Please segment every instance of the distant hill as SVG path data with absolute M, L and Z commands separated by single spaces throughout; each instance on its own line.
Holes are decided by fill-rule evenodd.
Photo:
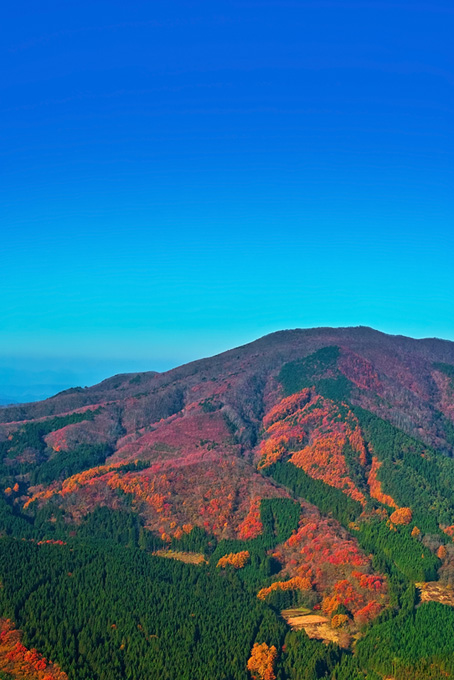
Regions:
M 21 403 L 26 403 L 43 400 L 52 396 L 66 387 L 62 385 L 48 384 L 43 385 L 35 385 L 28 387 L 22 386 L 8 385 L 6 389 L 5 393 L 0 393 L 0 405 L 13 405 Z
M 18 403 L 14 399 L 6 395 L 0 395 L 0 405 L 3 406 L 13 405 L 16 403 Z

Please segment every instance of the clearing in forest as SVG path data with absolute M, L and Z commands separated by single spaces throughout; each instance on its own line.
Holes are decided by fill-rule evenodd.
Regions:
M 188 552 L 168 550 L 158 550 L 154 552 L 153 551 L 153 555 L 170 559 L 181 561 L 188 564 L 192 564 L 199 565 L 207 562 L 203 554 L 199 553 Z
M 348 647 L 351 641 L 350 637 L 345 631 L 338 629 L 333 629 L 327 617 L 322 615 L 309 613 L 309 609 L 302 607 L 283 610 L 281 614 L 293 630 L 299 630 L 304 629 L 307 634 L 310 638 L 319 639 L 326 643 L 333 642 L 343 647 Z
M 422 603 L 432 601 L 438 602 L 445 605 L 454 606 L 454 590 L 452 586 L 447 585 L 443 585 L 438 582 L 421 582 L 414 585 L 419 589 L 420 597 Z

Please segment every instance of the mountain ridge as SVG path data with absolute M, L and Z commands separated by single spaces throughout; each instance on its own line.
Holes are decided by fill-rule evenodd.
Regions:
M 68 596 L 60 588 L 59 554 L 65 555 L 66 573 L 78 572 L 83 593 L 85 555 L 93 554 L 96 560 L 114 560 L 116 573 L 121 574 L 121 561 L 154 559 L 155 573 L 178 573 L 179 567 L 161 565 L 181 559 L 203 574 L 204 586 L 224 592 L 226 578 L 258 619 L 268 621 L 264 629 L 258 628 L 248 667 L 253 668 L 275 643 L 281 678 L 329 676 L 302 674 L 310 655 L 326 653 L 306 645 L 304 637 L 290 638 L 304 657 L 298 676 L 284 673 L 287 643 L 282 621 L 292 621 L 292 607 L 304 607 L 315 622 L 307 634 L 356 652 L 331 662 L 350 669 L 332 679 L 366 678 L 362 669 L 390 675 L 394 661 L 383 649 L 384 661 L 374 658 L 375 634 L 399 636 L 399 615 L 409 625 L 415 615 L 428 641 L 431 628 L 449 624 L 450 616 L 427 604 L 419 616 L 415 584 L 438 580 L 439 585 L 423 591 L 445 597 L 454 580 L 454 342 L 390 336 L 366 327 L 281 331 L 231 350 L 166 371 L 119 374 L 89 388 L 71 388 L 42 402 L 0 409 L 0 537 L 0 577 L 7 587 L 0 594 L 15 611 L 16 622 L 44 656 L 57 659 L 71 680 L 79 680 L 77 648 L 68 661 L 62 648 L 41 633 L 15 592 L 14 579 L 28 581 L 23 560 L 44 560 L 43 567 L 63 600 Z M 84 678 L 105 678 L 84 626 Z M 406 650 L 400 678 L 416 677 Z M 437 668 L 447 668 L 445 656 L 438 667 L 436 638 L 429 654 Z M 139 590 L 144 587 L 131 562 L 129 572 Z M 122 678 L 119 659 L 109 678 Z M 107 645 L 119 646 L 114 627 Z M 51 623 L 56 619 L 52 609 L 47 607 Z M 244 678 L 244 663 L 235 677 Z M 111 551 L 119 548 L 118 565 Z M 398 649 L 407 650 L 405 635 Z M 421 680 L 443 677 L 422 674 Z M 245 652 L 238 647 L 235 660 Z M 191 607 L 199 611 L 196 597 Z M 48 552 L 34 550 L 48 545 Z M 283 618 L 273 619 L 283 609 Z
M 94 390 L 107 383 L 122 378 L 131 378 L 138 375 L 156 376 L 165 376 L 186 368 L 204 364 L 211 361 L 231 355 L 239 351 L 243 351 L 270 343 L 279 342 L 283 339 L 298 336 L 320 336 L 331 335 L 334 343 L 340 337 L 359 334 L 365 334 L 370 337 L 374 337 L 383 343 L 401 342 L 415 349 L 419 346 L 426 346 L 432 349 L 436 346 L 442 350 L 438 353 L 438 360 L 454 361 L 454 341 L 435 337 L 415 338 L 400 334 L 391 334 L 366 326 L 360 326 L 299 328 L 274 331 L 237 347 L 223 351 L 211 356 L 191 361 L 163 372 L 154 371 L 132 372 L 115 374 L 87 388 L 78 388 L 74 387 L 66 389 L 41 401 L 49 401 L 63 394 L 76 389 Z M 19 407 L 37 402 L 27 402 L 13 405 Z M 9 405 L 0 407 L 0 415 Z
M 388 393 L 401 392 L 401 403 L 412 401 L 412 409 L 425 411 L 426 427 L 430 416 L 424 404 L 432 399 L 429 393 L 438 391 L 431 370 L 434 363 L 454 363 L 454 343 L 446 340 L 415 339 L 404 336 L 392 336 L 367 327 L 360 326 L 352 328 L 334 328 L 298 329 L 275 332 L 252 342 L 207 358 L 196 360 L 162 373 L 152 371 L 137 373 L 118 374 L 88 388 L 72 388 L 43 401 L 0 408 L 0 421 L 5 423 L 42 417 L 66 412 L 111 399 L 133 397 L 146 391 L 161 389 L 166 383 L 183 384 L 183 390 L 193 377 L 201 374 L 204 381 L 212 380 L 233 367 L 254 380 L 263 380 L 263 376 L 276 372 L 280 364 L 298 357 L 302 358 L 326 345 L 339 345 L 370 362 L 389 384 Z M 408 432 L 415 432 L 416 423 L 410 427 L 407 422 L 405 426 Z M 390 399 L 399 414 L 403 406 Z M 139 382 L 143 385 L 140 391 L 134 387 Z M 406 412 L 405 416 L 408 420 L 408 409 L 405 405 Z

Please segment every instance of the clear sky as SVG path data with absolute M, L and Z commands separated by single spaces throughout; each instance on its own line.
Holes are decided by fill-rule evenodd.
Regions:
M 166 367 L 226 349 L 278 329 L 327 325 L 369 325 L 387 332 L 454 339 L 454 6 L 451 0 L 429 2 L 229 1 L 21 1 L 3 7 L 0 46 L 0 191 L 1 265 L 0 367 L 19 369 L 21 365 L 69 366 L 74 373 L 98 363 L 98 372 Z

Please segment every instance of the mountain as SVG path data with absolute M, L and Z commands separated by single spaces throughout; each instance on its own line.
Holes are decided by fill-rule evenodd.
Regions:
M 70 388 L 44 401 L 0 408 L 1 485 L 0 602 L 2 613 L 24 631 L 24 652 L 3 666 L 15 678 L 28 646 L 57 662 L 42 669 L 42 677 L 96 678 L 282 678 L 454 678 L 454 643 L 447 632 L 454 623 L 452 588 L 454 572 L 454 343 L 436 339 L 417 340 L 362 327 L 282 331 L 219 355 L 168 371 L 117 375 L 90 388 Z M 17 641 L 17 632 L 9 622 L 0 639 Z M 153 598 L 145 608 L 141 591 Z
M 0 395 L 0 406 L 6 405 L 11 405 L 17 403 L 14 399 L 6 395 Z

